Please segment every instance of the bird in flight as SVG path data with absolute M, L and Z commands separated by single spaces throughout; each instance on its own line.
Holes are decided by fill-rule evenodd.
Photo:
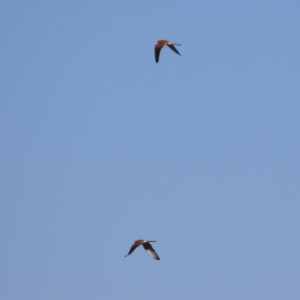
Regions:
M 166 45 L 176 53 L 180 55 L 181 55 L 175 47 L 174 45 L 181 46 L 180 44 L 173 43 L 169 41 L 165 40 L 159 40 L 155 46 L 155 59 L 157 64 L 159 61 L 160 52 L 162 48 Z
M 132 253 L 138 246 L 143 245 L 144 248 L 148 253 L 151 257 L 157 260 L 160 260 L 159 256 L 157 254 L 153 248 L 152 247 L 150 243 L 152 242 L 156 242 L 157 241 L 140 240 L 136 240 L 132 246 L 131 247 L 127 255 L 124 256 L 126 257 Z

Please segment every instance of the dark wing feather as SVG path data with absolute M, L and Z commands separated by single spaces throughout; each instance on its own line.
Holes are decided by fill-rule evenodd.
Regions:
M 181 55 L 175 47 L 175 46 L 171 44 L 168 44 L 166 45 L 176 53 L 180 55 Z
M 150 243 L 144 243 L 143 246 L 144 248 L 152 258 L 159 260 L 161 259 L 159 257 L 153 248 Z
M 155 48 L 155 58 L 157 64 L 159 61 L 160 52 L 162 47 L 160 45 L 156 45 Z
M 132 253 L 139 245 L 134 244 L 130 249 L 128 253 L 125 257 L 126 257 Z

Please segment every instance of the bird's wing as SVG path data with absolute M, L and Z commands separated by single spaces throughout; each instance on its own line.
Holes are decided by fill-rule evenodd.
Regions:
M 131 254 L 139 245 L 133 244 L 128 253 L 125 257 Z
M 158 64 L 161 48 L 163 47 L 160 45 L 156 45 L 155 48 L 155 59 Z
M 168 44 L 166 45 L 176 53 L 180 55 L 181 55 L 175 47 L 175 46 L 171 44 Z
M 143 246 L 144 248 L 152 258 L 159 260 L 161 259 L 159 257 L 153 248 L 150 243 L 143 243 Z

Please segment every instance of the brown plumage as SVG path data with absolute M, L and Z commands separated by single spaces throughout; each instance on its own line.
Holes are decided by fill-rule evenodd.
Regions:
M 176 53 L 180 55 L 181 55 L 175 47 L 174 45 L 181 46 L 180 44 L 173 43 L 167 40 L 159 40 L 156 45 L 155 48 L 155 59 L 158 64 L 161 49 L 166 45 Z
M 136 240 L 132 246 L 131 247 L 127 255 L 124 256 L 126 257 L 132 253 L 138 246 L 143 245 L 144 248 L 151 257 L 157 260 L 160 260 L 159 256 L 157 254 L 153 248 L 152 247 L 150 243 L 151 242 L 155 242 L 157 241 L 140 240 Z

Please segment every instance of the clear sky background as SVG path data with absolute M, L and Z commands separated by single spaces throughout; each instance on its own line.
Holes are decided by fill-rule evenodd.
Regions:
M 0 1 L 0 95 L 1 161 L 0 218 L 0 299 L 68 300 L 85 299 L 256 299 L 300 299 L 300 4 L 299 0 L 209 1 L 178 0 L 126 1 Z M 138 238 L 158 240 L 153 245 L 162 260 L 155 261 L 140 247 L 130 257 L 124 258 L 133 242 Z M 178 48 L 182 57 L 164 47 L 158 65 L 154 59 L 154 46 L 158 39 L 168 39 L 182 45 Z

